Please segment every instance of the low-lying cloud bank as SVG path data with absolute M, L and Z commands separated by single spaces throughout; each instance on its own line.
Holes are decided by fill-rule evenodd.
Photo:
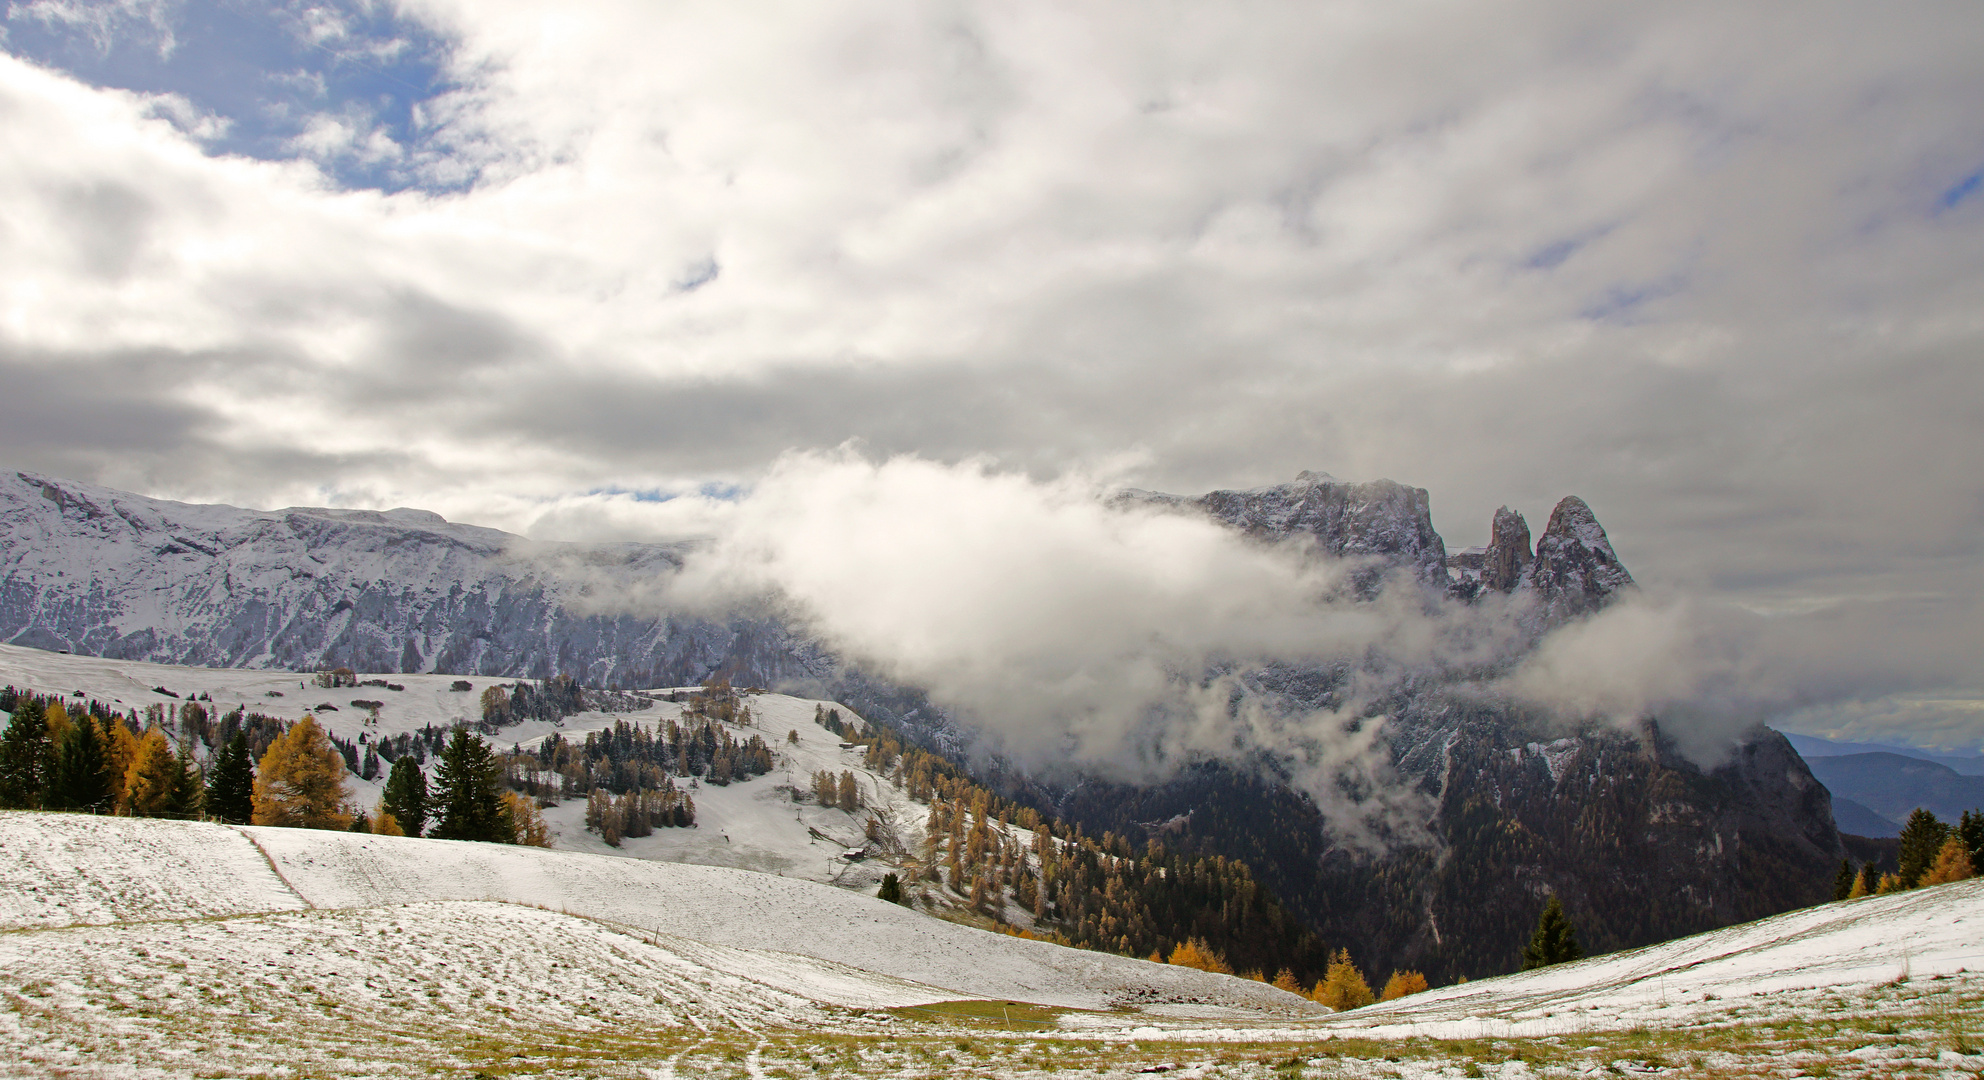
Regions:
M 678 513 L 715 533 L 657 595 L 630 601 L 712 612 L 768 603 L 844 655 L 889 678 L 920 687 L 982 734 L 989 746 L 1036 769 L 1071 765 L 1127 780 L 1154 780 L 1195 759 L 1274 760 L 1346 831 L 1409 829 L 1427 810 L 1391 779 L 1376 696 L 1409 674 L 1529 705 L 1568 724 L 1611 723 L 1631 728 L 1651 715 L 1698 761 L 1715 763 L 1743 729 L 1794 708 L 1888 690 L 1937 673 L 1937 664 L 1862 655 L 1850 661 L 1819 619 L 1772 619 L 1688 600 L 1628 595 L 1593 617 L 1561 626 L 1537 641 L 1523 627 L 1521 597 L 1456 603 L 1399 580 L 1372 601 L 1357 601 L 1345 584 L 1356 562 L 1327 556 L 1304 538 L 1268 546 L 1197 515 L 1111 499 L 1108 476 L 1074 474 L 1044 481 L 982 461 L 951 465 L 908 456 L 877 461 L 848 450 L 787 455 L 746 496 L 685 501 Z M 1332 666 L 1347 675 L 1325 708 L 1301 707 L 1261 689 L 1251 676 L 1276 666 Z

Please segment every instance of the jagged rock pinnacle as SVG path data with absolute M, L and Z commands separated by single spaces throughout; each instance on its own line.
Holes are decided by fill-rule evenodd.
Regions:
M 1536 592 L 1551 617 L 1566 617 L 1596 608 L 1620 590 L 1636 584 L 1615 553 L 1604 530 L 1587 504 L 1576 496 L 1566 496 L 1553 510 L 1546 528 L 1537 541 L 1534 559 L 1522 574 L 1520 584 Z
M 1525 518 L 1519 513 L 1505 506 L 1497 510 L 1493 519 L 1490 544 L 1485 553 L 1483 569 L 1483 585 L 1505 593 L 1512 591 L 1520 581 L 1524 571 L 1533 560 L 1530 534 Z

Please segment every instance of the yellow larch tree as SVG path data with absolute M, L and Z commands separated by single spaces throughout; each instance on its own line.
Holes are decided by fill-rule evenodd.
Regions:
M 1947 839 L 1920 884 L 1928 886 L 1966 880 L 1975 875 L 1968 848 L 1960 837 L 1953 835 Z
M 527 846 L 550 847 L 549 830 L 541 815 L 534 799 L 514 791 L 503 791 L 502 798 L 515 832 L 513 843 Z
M 111 788 L 111 805 L 118 807 L 124 806 L 126 781 L 139 750 L 139 740 L 124 722 L 113 717 L 96 720 L 104 743 L 105 773 Z M 78 722 L 89 722 L 91 718 L 85 713 L 78 717 Z
M 1346 949 L 1339 949 L 1332 959 L 1325 977 L 1315 988 L 1313 1000 L 1340 1012 L 1372 1004 L 1374 996 L 1365 978 L 1351 959 Z
M 119 806 L 122 811 L 134 816 L 154 817 L 167 815 L 172 809 L 178 766 L 172 747 L 161 729 L 153 727 L 141 738 L 122 778 L 123 799 Z
M 272 743 L 259 764 L 253 788 L 253 825 L 343 830 L 350 826 L 354 816 L 350 808 L 344 760 L 313 716 L 308 714 Z
M 1232 969 L 1222 956 L 1208 946 L 1203 940 L 1194 938 L 1181 943 L 1175 947 L 1167 960 L 1169 964 L 1222 974 L 1233 974 Z
M 1427 990 L 1429 984 L 1422 974 L 1416 971 L 1394 971 L 1378 998 L 1383 1001 L 1389 1001 Z

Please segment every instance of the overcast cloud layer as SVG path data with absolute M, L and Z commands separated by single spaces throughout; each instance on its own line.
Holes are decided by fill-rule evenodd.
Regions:
M 208 6 L 152 0 L 38 0 L 8 7 L 0 104 L 0 462 L 169 497 L 246 504 L 410 505 L 543 537 L 653 537 L 723 512 L 708 499 L 658 496 L 752 486 L 781 454 L 861 440 L 871 457 L 990 458 L 1046 481 L 1074 472 L 1182 492 L 1280 481 L 1305 468 L 1426 486 L 1449 546 L 1485 542 L 1490 512 L 1508 502 L 1540 523 L 1561 494 L 1586 497 L 1647 589 L 1768 612 L 1818 657 L 1855 657 L 1844 699 L 1805 716 L 1818 730 L 1976 746 L 1984 528 L 1984 12 L 1960 5 L 1342 4 L 524 4 L 274 5 L 232 82 L 187 73 L 242 35 Z

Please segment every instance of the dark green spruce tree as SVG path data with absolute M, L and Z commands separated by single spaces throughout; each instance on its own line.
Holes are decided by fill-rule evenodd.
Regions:
M 1918 807 L 1911 814 L 1901 833 L 1898 861 L 1902 888 L 1911 889 L 1917 886 L 1949 836 L 1950 828 L 1928 810 Z
M 1546 905 L 1530 942 L 1523 951 L 1523 971 L 1581 959 L 1584 954 L 1575 937 L 1574 929 L 1564 913 L 1558 897 L 1553 894 Z
M 108 756 L 98 724 L 88 714 L 79 714 L 73 721 L 57 747 L 46 803 L 50 808 L 102 813 L 110 810 L 111 794 Z
M 205 797 L 206 812 L 229 824 L 250 824 L 253 816 L 253 774 L 247 733 L 237 730 L 215 755 L 209 768 Z
M 40 702 L 24 694 L 17 701 L 12 719 L 0 741 L 0 809 L 39 809 L 53 770 L 54 747 L 49 737 L 45 712 Z
M 1838 901 L 1845 900 L 1850 896 L 1853 886 L 1859 875 L 1858 871 L 1854 868 L 1850 859 L 1843 859 L 1839 869 L 1836 874 L 1833 885 L 1833 900 Z
M 428 794 L 425 776 L 419 765 L 408 755 L 402 754 L 392 765 L 382 795 L 383 808 L 392 815 L 405 835 L 411 837 L 422 836 L 428 814 Z
M 440 758 L 430 803 L 430 813 L 436 820 L 430 835 L 434 838 L 508 843 L 514 840 L 514 827 L 501 797 L 501 766 L 484 741 L 464 727 L 456 727 Z
M 1970 851 L 1973 867 L 1984 867 L 1984 810 L 1963 812 L 1957 830 L 1957 835 Z
M 887 872 L 881 882 L 877 897 L 885 901 L 898 904 L 903 904 L 903 893 L 898 875 L 893 872 Z
M 167 808 L 169 814 L 179 819 L 193 819 L 201 816 L 205 802 L 205 793 L 200 772 L 189 743 L 180 747 L 175 755 L 171 790 Z

